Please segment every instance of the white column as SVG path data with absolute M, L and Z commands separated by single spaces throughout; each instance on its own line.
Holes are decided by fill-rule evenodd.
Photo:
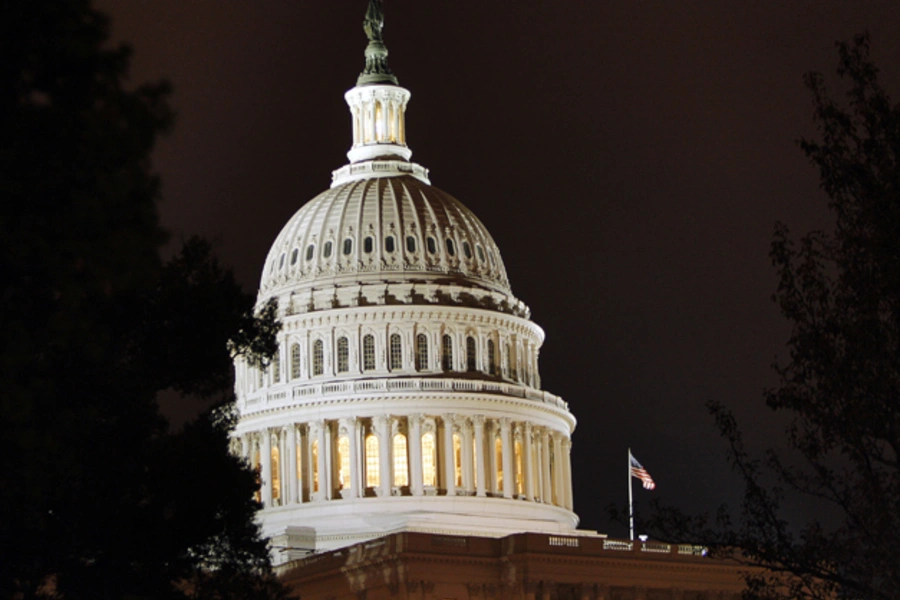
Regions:
M 292 423 L 287 427 L 286 456 L 281 459 L 286 464 L 287 472 L 287 493 L 283 504 L 295 504 L 298 500 L 297 456 L 297 445 L 296 426 Z
M 422 466 L 421 427 L 423 416 L 420 414 L 412 414 L 408 416 L 409 431 L 408 444 L 409 451 L 410 485 L 412 495 L 417 496 L 423 495 L 423 473 Z
M 264 508 L 272 508 L 272 490 L 271 485 L 272 481 L 271 472 L 271 437 L 268 429 L 263 429 L 260 434 L 262 438 L 261 442 L 261 482 L 262 488 L 261 493 L 261 497 Z
M 563 480 L 563 485 L 565 500 L 565 507 L 569 510 L 573 510 L 573 497 L 570 455 L 571 457 L 571 440 L 567 438 L 562 440 L 562 452 Z
M 355 498 L 360 497 L 360 484 L 361 480 L 360 476 L 359 451 L 359 427 L 358 420 L 354 417 L 345 420 L 345 424 L 349 441 L 350 482 L 350 489 L 348 493 L 349 497 Z
M 473 492 L 475 487 L 473 445 L 472 425 L 470 419 L 462 419 L 460 425 L 461 433 L 462 457 L 463 485 L 466 492 Z
M 485 417 L 482 415 L 473 416 L 475 442 L 476 464 L 476 496 L 486 496 L 485 465 L 484 430 Z
M 246 434 L 240 437 L 241 449 L 241 458 L 245 460 L 252 466 L 252 458 L 250 455 L 250 445 L 248 439 L 248 435 Z
M 325 421 L 321 420 L 316 422 L 316 431 L 318 446 L 317 461 L 318 487 L 317 500 L 327 500 L 331 498 L 330 485 L 331 478 L 328 469 L 331 463 L 327 459 L 329 446 L 326 442 L 327 438 L 326 425 Z
M 561 436 L 557 431 L 552 434 L 554 462 L 553 469 L 553 487 L 555 503 L 559 506 L 564 506 L 563 482 L 562 478 L 563 468 L 563 456 L 561 442 Z
M 375 493 L 382 497 L 389 497 L 391 494 L 391 489 L 393 481 L 391 465 L 391 433 L 390 420 L 387 416 L 379 415 L 374 418 L 373 421 L 379 440 L 379 487 Z
M 523 445 L 524 459 L 523 463 L 524 471 L 523 475 L 526 500 L 530 501 L 534 501 L 534 466 L 532 463 L 532 423 L 526 422 L 523 429 Z
M 502 451 L 503 489 L 503 496 L 506 498 L 512 498 L 515 487 L 515 475 L 513 467 L 513 447 L 511 441 L 511 423 L 509 418 L 503 416 L 500 420 Z
M 543 429 L 541 433 L 541 447 L 542 495 L 542 501 L 548 504 L 552 504 L 552 494 L 550 474 L 550 445 L 549 434 L 547 430 Z
M 455 495 L 455 455 L 453 443 L 453 415 L 445 415 L 443 418 L 444 456 L 445 482 L 446 495 L 451 496 Z

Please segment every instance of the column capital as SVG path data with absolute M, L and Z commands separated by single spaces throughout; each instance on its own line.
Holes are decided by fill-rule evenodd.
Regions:
M 419 413 L 412 413 L 407 416 L 408 421 L 411 426 L 415 425 L 416 426 L 420 426 L 424 420 L 423 414 Z
M 483 427 L 486 421 L 485 415 L 478 414 L 471 417 L 474 426 L 479 427 Z

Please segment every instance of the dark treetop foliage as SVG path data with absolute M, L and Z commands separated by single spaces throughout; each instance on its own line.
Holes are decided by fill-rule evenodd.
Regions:
M 0 272 L 0 497 L 0 598 L 278 598 L 285 594 L 271 576 L 266 548 L 254 523 L 256 477 L 248 467 L 229 453 L 231 362 L 234 353 L 265 361 L 274 348 L 274 308 L 254 317 L 252 297 L 242 292 L 230 272 L 217 263 L 207 243 L 192 238 L 170 262 L 162 264 L 158 249 L 167 238 L 158 221 L 159 182 L 149 165 L 155 139 L 172 123 L 165 83 L 126 88 L 130 49 L 109 46 L 109 22 L 85 0 L 5 0 L 0 8 Z M 215 414 L 206 414 L 174 434 L 158 411 L 157 394 L 166 389 L 223 405 Z
M 709 406 L 730 448 L 730 459 L 747 486 L 739 521 L 733 521 L 722 511 L 716 527 L 708 527 L 703 519 L 691 519 L 667 509 L 658 513 L 654 524 L 669 535 L 694 535 L 694 539 L 720 547 L 741 547 L 750 563 L 771 567 L 769 574 L 751 576 L 749 598 L 844 598 L 877 599 L 900 598 L 900 307 L 900 105 L 894 105 L 877 80 L 877 70 L 869 58 L 869 37 L 860 35 L 850 43 L 839 43 L 839 75 L 847 83 L 846 103 L 838 104 L 827 92 L 820 74 L 808 75 L 806 82 L 813 96 L 820 140 L 801 140 L 801 148 L 817 168 L 835 218 L 834 232 L 812 232 L 793 242 L 785 226 L 778 225 L 770 253 L 780 279 L 774 298 L 793 325 L 787 362 L 775 365 L 781 384 L 765 396 L 768 406 L 791 417 L 786 438 L 792 453 L 786 457 L 770 451 L 763 460 L 753 459 L 745 450 L 736 421 L 728 410 L 716 402 Z M 822 517 L 803 524 L 786 522 L 782 514 L 783 501 L 797 494 Z M 762 483 L 775 477 L 777 488 Z

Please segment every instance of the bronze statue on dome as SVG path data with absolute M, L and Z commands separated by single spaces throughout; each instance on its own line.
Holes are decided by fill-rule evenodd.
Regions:
M 384 19 L 383 0 L 369 0 L 368 8 L 364 22 L 364 29 L 369 41 L 383 42 L 382 32 L 384 24 Z

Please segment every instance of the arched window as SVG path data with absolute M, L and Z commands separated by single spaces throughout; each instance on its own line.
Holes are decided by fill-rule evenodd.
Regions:
M 319 492 L 319 468 L 318 453 L 319 447 L 318 440 L 313 440 L 310 453 L 312 480 L 312 492 Z
M 416 238 L 413 236 L 407 236 L 406 241 L 406 245 L 408 253 L 414 253 L 416 250 Z
M 416 369 L 421 371 L 428 369 L 428 342 L 426 334 L 421 333 L 416 336 Z
M 396 333 L 390 335 L 390 355 L 389 368 L 392 370 L 398 370 L 402 368 L 402 347 L 401 336 Z
M 339 489 L 348 489 L 351 487 L 350 448 L 349 438 L 345 436 L 341 436 L 338 441 L 338 465 L 339 469 L 338 474 Z
M 421 437 L 422 453 L 423 485 L 427 487 L 436 487 L 437 483 L 437 468 L 436 445 L 435 436 L 433 432 L 427 432 Z
M 300 373 L 301 367 L 300 346 L 298 343 L 294 343 L 291 347 L 291 379 L 298 379 L 302 373 Z
M 453 368 L 453 344 L 451 335 L 445 333 L 442 337 L 442 367 L 444 371 L 451 371 Z
M 280 348 L 276 348 L 276 352 L 272 360 L 273 379 L 273 383 L 280 383 L 281 379 L 281 371 L 280 352 Z
M 310 244 L 307 248 L 305 257 L 306 261 L 310 261 L 313 259 L 315 247 L 314 244 Z
M 374 336 L 370 334 L 366 334 L 363 338 L 363 367 L 365 371 L 375 370 L 375 347 Z
M 340 374 L 349 371 L 349 342 L 347 336 L 343 336 L 338 339 L 337 346 L 337 370 Z
M 495 461 L 496 483 L 496 492 L 503 492 L 504 486 L 503 459 L 503 450 L 501 438 L 499 436 L 495 438 Z
M 524 494 L 524 461 L 522 449 L 522 444 L 520 440 L 516 440 L 514 443 L 515 477 L 515 493 L 519 495 Z
M 313 345 L 313 375 L 316 376 L 324 374 L 324 345 L 322 340 L 316 340 Z
M 387 236 L 385 239 L 385 251 L 388 253 L 393 253 L 395 250 L 395 241 L 393 236 Z
M 472 258 L 472 254 L 470 246 L 468 242 L 464 240 L 462 243 L 463 252 L 465 256 L 468 260 Z
M 407 452 L 407 439 L 405 435 L 401 433 L 396 433 L 393 438 L 393 487 L 409 486 L 409 476 Z
M 333 245 L 331 241 L 327 241 L 324 245 L 323 250 L 323 257 L 327 259 L 328 258 L 330 257 L 332 253 L 332 249 Z
M 351 254 L 352 250 L 353 243 L 351 238 L 346 238 L 343 242 L 343 254 L 346 256 Z
M 446 241 L 446 246 L 448 255 L 452 257 L 455 255 L 455 249 L 453 240 L 451 238 L 447 238 Z
M 271 448 L 270 459 L 270 466 L 271 496 L 273 504 L 279 503 L 281 496 L 281 485 L 279 453 L 279 447 L 274 443 Z
M 428 252 L 431 254 L 435 254 L 437 250 L 436 240 L 432 237 L 428 237 L 426 241 Z
M 488 360 L 488 369 L 490 375 L 496 375 L 495 352 L 495 345 L 493 340 L 488 340 L 487 344 Z
M 466 361 L 467 371 L 476 371 L 477 367 L 476 352 L 476 343 L 474 337 L 468 336 L 466 340 Z
M 369 254 L 373 251 L 374 243 L 373 237 L 367 236 L 364 240 L 364 253 Z
M 294 248 L 291 254 L 291 258 L 290 263 L 292 265 L 296 264 L 298 257 L 299 253 L 299 249 L 298 248 Z
M 379 444 L 379 439 L 373 434 L 369 434 L 365 440 L 366 486 L 374 488 L 380 486 L 380 467 Z
M 459 433 L 454 433 L 452 438 L 454 457 L 454 479 L 456 487 L 462 487 L 463 485 L 462 463 L 461 440 Z

